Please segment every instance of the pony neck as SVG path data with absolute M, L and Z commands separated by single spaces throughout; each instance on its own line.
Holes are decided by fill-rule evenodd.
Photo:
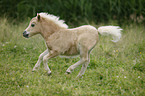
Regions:
M 54 33 L 62 29 L 66 29 L 64 28 L 63 28 L 56 24 L 52 21 L 43 21 L 45 22 L 41 22 L 41 27 L 42 25 L 41 30 L 41 34 L 44 39 L 47 40 L 48 38 L 49 37 Z

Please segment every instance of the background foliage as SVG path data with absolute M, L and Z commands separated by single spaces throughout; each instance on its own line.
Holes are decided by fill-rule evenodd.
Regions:
M 1 0 L 0 3 L 0 13 L 1 15 L 5 15 L 10 17 L 17 18 L 22 20 L 26 18 L 27 17 L 32 17 L 36 15 L 36 13 L 41 12 L 46 12 L 59 16 L 64 19 L 68 22 L 74 22 L 78 20 L 87 20 L 91 21 L 96 22 L 112 20 L 116 20 L 120 22 L 124 21 L 125 20 L 132 20 L 136 22 L 144 22 L 145 10 L 145 6 L 144 8 L 145 2 L 145 0 Z

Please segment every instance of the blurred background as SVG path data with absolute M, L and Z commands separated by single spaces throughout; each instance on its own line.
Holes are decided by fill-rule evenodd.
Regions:
M 49 14 L 53 14 L 57 16 L 60 16 L 60 18 L 65 20 L 67 22 L 75 23 L 79 21 L 77 20 L 84 22 L 93 22 L 98 23 L 103 22 L 107 22 L 111 20 L 115 20 L 120 25 L 125 22 L 128 22 L 144 23 L 145 19 L 144 20 L 145 12 L 145 0 L 0 0 L 0 17 L 5 16 L 9 18 L 9 17 L 14 19 L 21 20 L 19 21 L 25 20 L 30 17 L 31 18 L 35 16 L 36 16 L 37 13 L 42 12 L 48 12 Z

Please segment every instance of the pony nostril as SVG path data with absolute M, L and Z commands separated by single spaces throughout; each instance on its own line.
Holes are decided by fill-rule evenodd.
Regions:
M 26 30 L 25 32 L 24 30 L 23 35 L 26 34 Z
M 28 38 L 29 35 L 27 31 L 24 31 L 23 34 L 24 37 Z
M 27 38 L 29 34 L 26 34 L 26 36 Z

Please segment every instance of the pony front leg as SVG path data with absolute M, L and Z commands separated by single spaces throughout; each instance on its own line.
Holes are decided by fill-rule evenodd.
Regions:
M 42 53 L 40 54 L 39 58 L 32 71 L 35 71 L 40 65 L 44 56 L 47 54 L 48 54 L 48 49 L 47 49 Z
M 48 73 L 48 75 L 51 75 L 51 71 L 47 64 L 48 60 L 51 58 L 58 56 L 58 52 L 56 51 L 50 51 L 50 53 L 49 53 L 43 57 L 43 60 L 44 68 Z

